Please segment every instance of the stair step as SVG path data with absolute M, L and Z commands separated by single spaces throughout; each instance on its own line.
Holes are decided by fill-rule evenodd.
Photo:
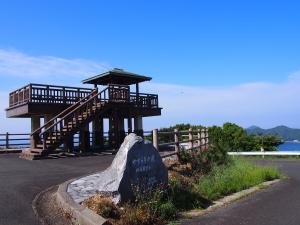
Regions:
M 36 153 L 41 154 L 44 150 L 43 149 L 39 149 L 35 148 L 36 149 L 31 149 L 30 152 L 32 153 Z
M 53 136 L 49 138 L 53 140 L 58 140 L 62 138 L 59 136 Z
M 23 159 L 32 160 L 38 159 L 41 158 L 41 154 L 40 153 L 36 153 L 30 152 L 30 149 L 29 151 L 25 151 L 21 153 L 19 157 Z

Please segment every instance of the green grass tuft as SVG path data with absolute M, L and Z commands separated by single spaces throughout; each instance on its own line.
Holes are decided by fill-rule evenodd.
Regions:
M 200 178 L 198 183 L 197 188 L 200 194 L 204 197 L 211 200 L 215 200 L 220 198 L 226 195 L 246 189 L 259 184 L 263 182 L 280 178 L 280 175 L 277 169 L 271 167 L 263 166 L 258 166 L 244 159 L 233 159 L 231 163 L 227 166 L 220 166 L 214 167 L 210 173 Z

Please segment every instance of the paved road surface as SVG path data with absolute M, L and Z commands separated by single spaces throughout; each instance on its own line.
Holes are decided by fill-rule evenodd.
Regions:
M 220 209 L 197 218 L 186 221 L 181 224 L 198 225 L 300 225 L 300 160 L 296 160 L 292 161 L 288 160 L 260 160 L 258 163 L 275 165 L 282 171 L 290 177 L 290 179 L 284 180 L 265 190 L 245 198 Z
M 89 173 L 104 169 L 109 166 L 113 157 L 109 155 L 75 158 L 56 159 L 52 160 L 29 161 L 18 158 L 17 154 L 0 155 L 0 225 L 34 225 L 38 224 L 37 220 L 32 209 L 32 202 L 35 196 L 40 192 L 53 185 L 61 183 L 69 179 Z M 187 221 L 183 224 L 216 225 L 300 225 L 300 161 L 274 160 L 261 160 L 260 163 L 265 164 L 271 164 L 277 166 L 291 178 L 279 183 L 270 188 L 220 209 L 198 218 Z
M 109 155 L 103 156 L 95 156 L 76 158 L 51 159 L 47 160 L 30 161 L 22 159 L 19 159 L 17 154 L 0 154 L 0 225 L 37 225 L 38 223 L 36 218 L 32 209 L 32 202 L 35 196 L 39 193 L 52 185 L 59 184 L 69 179 L 104 169 L 109 166 L 112 160 L 113 156 Z

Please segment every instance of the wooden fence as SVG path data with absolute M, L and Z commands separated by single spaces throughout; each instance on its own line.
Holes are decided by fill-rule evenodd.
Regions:
M 209 142 L 208 129 L 204 129 L 192 130 L 191 128 L 187 131 L 180 131 L 177 129 L 167 132 L 163 131 L 159 131 L 157 128 L 152 131 L 152 142 L 154 146 L 158 151 L 162 152 L 166 152 L 166 154 L 162 154 L 162 158 L 175 155 L 181 150 L 207 150 L 209 146 Z
M 145 140 L 152 142 L 154 146 L 162 153 L 162 157 L 166 157 L 171 156 L 177 154 L 181 150 L 191 150 L 198 149 L 203 150 L 208 149 L 209 140 L 208 139 L 208 129 L 202 129 L 194 130 L 190 129 L 187 131 L 180 131 L 176 129 L 170 132 L 160 131 L 157 129 L 150 131 L 144 131 L 144 136 Z M 0 134 L 0 149 L 17 149 L 26 148 L 30 147 L 30 134 L 26 133 L 20 134 L 12 133 Z M 74 145 L 78 147 L 79 141 L 79 135 L 75 133 L 74 138 Z M 105 140 L 108 139 L 108 132 L 104 132 L 104 136 Z M 92 131 L 90 137 L 90 141 L 92 144 L 93 135 Z

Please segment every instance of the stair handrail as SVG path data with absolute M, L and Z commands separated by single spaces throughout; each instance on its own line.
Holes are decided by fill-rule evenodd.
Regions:
M 54 117 L 42 126 L 39 128 L 33 131 L 30 135 L 32 136 L 38 133 L 43 133 L 45 132 L 40 132 L 42 129 L 47 127 L 48 126 L 54 121 L 58 118 L 60 117 L 75 107 L 75 106 L 80 105 L 80 103 L 87 99 L 88 98 L 89 98 L 96 92 L 98 91 L 95 89 L 93 89 L 91 93 L 88 95 L 82 98 L 77 102 L 75 103 L 71 106 L 64 110 L 60 113 Z
M 40 137 L 41 136 L 45 133 L 47 132 L 67 117 L 79 109 L 86 106 L 86 104 L 93 100 L 103 93 L 110 88 L 108 87 L 106 88 L 89 99 L 81 104 L 71 111 L 65 115 L 61 118 L 60 119 L 60 120 L 48 127 L 42 132 L 40 133 Z M 106 100 L 105 98 L 104 100 Z

